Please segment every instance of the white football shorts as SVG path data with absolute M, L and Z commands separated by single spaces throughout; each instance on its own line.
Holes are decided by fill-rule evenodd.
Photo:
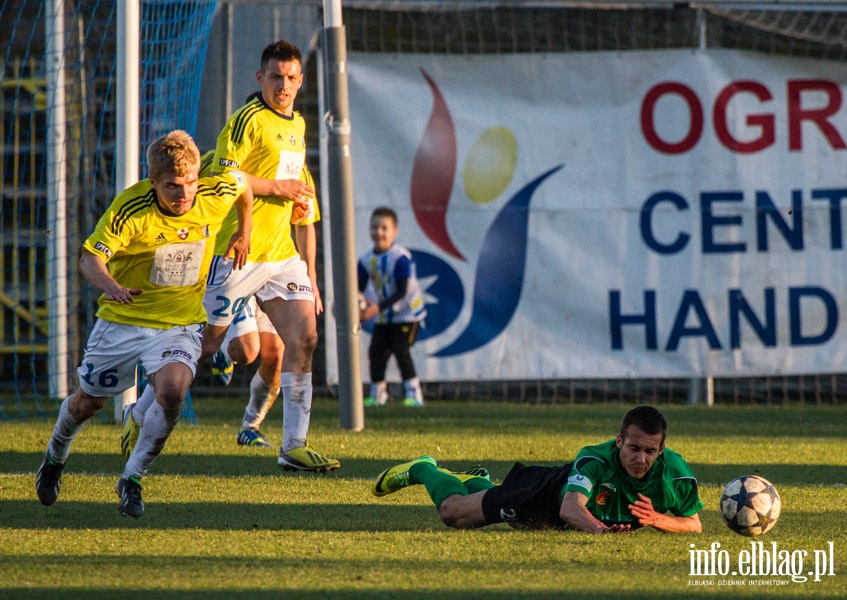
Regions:
M 110 397 L 125 391 L 136 384 L 136 369 L 139 362 L 149 375 L 158 372 L 166 363 L 179 362 L 186 364 L 195 375 L 197 362 L 200 356 L 204 325 L 200 324 L 159 329 L 121 324 L 101 319 L 97 319 L 84 349 L 84 355 L 77 369 L 80 386 L 87 394 L 96 397 Z
M 241 312 L 236 315 L 227 331 L 222 347 L 225 347 L 232 339 L 255 332 L 264 333 L 269 333 L 278 335 L 278 333 L 265 312 L 260 309 L 256 302 L 255 297 L 251 297 Z
M 261 302 L 277 298 L 288 300 L 306 300 L 314 303 L 314 295 L 305 263 L 297 256 L 278 262 L 246 263 L 242 270 L 232 271 L 232 259 L 215 255 L 211 264 L 204 301 L 209 325 L 222 326 L 229 326 L 254 295 Z

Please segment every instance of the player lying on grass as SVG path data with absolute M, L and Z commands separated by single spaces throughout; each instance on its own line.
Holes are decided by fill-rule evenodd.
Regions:
M 516 527 L 574 529 L 591 533 L 621 533 L 648 526 L 665 532 L 682 533 L 698 533 L 702 531 L 698 513 L 704 506 L 698 495 L 697 482 L 688 464 L 680 455 L 664 446 L 668 422 L 654 407 L 642 406 L 631 410 L 624 416 L 619 434 L 610 441 L 581 449 L 573 462 L 557 467 L 514 465 L 500 486 L 490 483 L 487 471 L 459 474 L 439 468 L 432 457 L 424 456 L 388 469 L 380 474 L 372 488 L 373 495 L 383 496 L 415 484 L 424 484 L 444 524 L 458 529 L 473 528 L 505 522 Z
M 195 374 L 207 318 L 202 302 L 216 235 L 234 205 L 238 223 L 226 240 L 226 255 L 232 257 L 234 270 L 243 268 L 250 250 L 253 194 L 246 176 L 240 170 L 200 180 L 200 153 L 190 135 L 178 129 L 155 140 L 146 151 L 150 176 L 117 195 L 83 246 L 79 269 L 92 286 L 101 291 L 96 321 L 78 367 L 79 389 L 62 402 L 55 427 L 36 477 L 36 492 L 42 504 L 52 506 L 60 493 L 62 472 L 73 442 L 83 425 L 115 395 L 135 385 L 137 364 L 142 364 L 156 398 L 143 423 L 136 445 L 116 486 L 121 514 L 137 518 L 144 514 L 140 481 L 164 447 L 180 416 L 180 407 Z

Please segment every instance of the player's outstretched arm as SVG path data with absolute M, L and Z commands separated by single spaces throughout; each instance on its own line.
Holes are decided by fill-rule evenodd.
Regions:
M 564 495 L 560 509 L 560 517 L 573 528 L 582 531 L 590 533 L 624 533 L 630 531 L 629 525 L 614 525 L 610 527 L 605 525 L 593 515 L 587 508 L 588 497 L 578 492 L 568 491 Z
M 83 249 L 79 262 L 80 269 L 83 275 L 92 286 L 104 293 L 107 299 L 121 303 L 129 303 L 133 302 L 133 297 L 142 293 L 142 289 L 132 289 L 121 286 L 110 274 L 106 265 L 102 258 Z
M 233 269 L 241 269 L 246 262 L 250 251 L 250 237 L 252 228 L 253 193 L 249 181 L 247 186 L 235 203 L 238 225 L 236 231 L 230 239 L 224 256 L 228 256 L 232 253 L 234 262 Z
M 639 522 L 642 526 L 650 526 L 661 531 L 672 533 L 701 533 L 702 529 L 700 520 L 697 514 L 688 517 L 668 515 L 655 511 L 650 498 L 641 494 L 638 494 L 639 499 L 628 507 L 633 516 L 637 518 Z

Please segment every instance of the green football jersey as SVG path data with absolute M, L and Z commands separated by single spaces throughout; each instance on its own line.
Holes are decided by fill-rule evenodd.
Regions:
M 638 525 L 637 519 L 632 514 L 627 506 L 637 500 L 640 493 L 650 498 L 656 511 L 662 513 L 670 513 L 675 516 L 693 516 L 705 506 L 699 497 L 696 479 L 687 463 L 678 453 L 666 448 L 660 455 L 645 478 L 638 480 L 628 475 L 620 464 L 618 447 L 613 439 L 602 444 L 583 448 L 577 455 L 567 481 L 559 497 L 568 491 L 578 492 L 588 497 L 587 509 L 602 522 L 608 525 L 619 523 Z

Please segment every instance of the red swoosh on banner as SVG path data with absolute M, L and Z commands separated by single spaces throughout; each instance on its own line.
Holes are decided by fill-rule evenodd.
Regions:
M 464 261 L 465 257 L 460 253 L 453 243 L 447 230 L 446 223 L 447 209 L 451 194 L 456 170 L 457 155 L 455 131 L 449 111 L 443 97 L 435 84 L 425 71 L 420 69 L 430 88 L 433 96 L 433 108 L 418 149 L 413 167 L 410 189 L 411 205 L 418 224 L 429 239 L 445 252 Z

